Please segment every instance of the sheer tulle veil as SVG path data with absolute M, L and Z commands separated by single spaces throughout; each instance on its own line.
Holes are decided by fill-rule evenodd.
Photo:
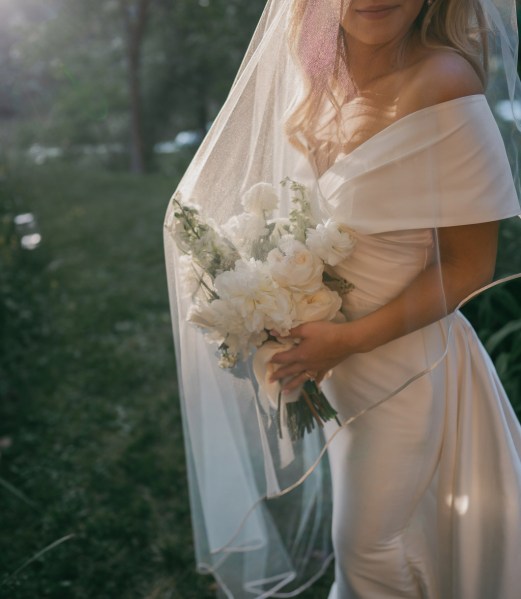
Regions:
M 193 299 L 186 262 L 173 239 L 174 201 L 169 202 L 164 228 L 165 254 L 183 422 L 193 527 L 198 570 L 215 575 L 221 593 L 228 597 L 289 597 L 297 595 L 323 572 L 332 558 L 330 535 L 331 496 L 326 447 L 334 441 L 337 424 L 328 423 L 325 431 L 318 427 L 298 441 L 280 440 L 273 410 L 263 402 L 249 361 L 230 371 L 219 367 L 215 345 L 209 344 L 201 330 L 186 321 Z M 342 125 L 342 103 L 357 97 L 350 83 L 345 50 L 340 42 L 339 26 L 348 0 L 309 0 L 298 24 L 298 43 L 289 44 L 296 0 L 268 0 L 227 99 L 172 197 L 196 204 L 204 216 L 219 227 L 243 211 L 241 200 L 252 186 L 261 182 L 273 185 L 279 196 L 278 217 L 286 217 L 293 208 L 291 185 L 280 185 L 286 177 L 303 186 L 316 222 L 334 217 L 334 203 L 340 196 L 351 203 L 352 220 L 345 224 L 355 232 L 376 233 L 356 194 L 375 166 L 367 159 L 378 146 L 378 136 L 401 135 L 400 119 L 347 157 L 341 152 L 347 134 Z M 497 219 L 484 205 L 475 210 L 476 196 L 488 198 L 487 193 L 498 186 L 486 173 L 488 160 L 502 163 L 500 194 L 514 195 L 519 186 L 517 150 L 521 132 L 521 86 L 516 72 L 518 39 L 514 0 L 478 0 L 479 18 L 472 22 L 476 47 L 482 48 L 482 35 L 488 40 L 488 82 L 485 95 L 495 120 L 476 141 L 479 182 L 458 180 L 459 154 L 449 163 L 439 164 L 432 154 L 449 129 L 457 142 L 460 129 L 472 128 L 468 109 L 461 110 L 462 122 L 448 122 L 443 108 L 405 117 L 419 118 L 421 124 L 412 174 L 408 155 L 400 156 L 399 143 L 392 157 L 393 165 L 404 163 L 403 181 L 421 181 L 417 215 L 390 212 L 386 227 L 391 230 L 427 227 L 434 231 L 433 268 L 437 265 L 436 228 L 464 223 L 451 221 L 450 202 L 455 200 L 469 202 L 468 223 Z M 437 367 L 444 357 L 448 338 L 432 331 L 427 361 L 405 380 L 386 381 L 381 394 L 354 405 L 343 426 L 392 398 L 404 387 Z M 288 125 L 312 86 L 320 98 L 310 138 L 297 131 L 297 141 L 288 139 Z M 510 203 L 511 231 L 517 237 L 521 232 L 515 221 L 520 207 L 516 196 Z M 358 175 L 351 180 L 342 181 L 342 161 L 348 159 Z M 445 0 L 436 0 L 422 10 L 421 18 L 429 19 Z M 496 272 L 495 282 L 517 274 L 514 261 L 511 272 Z M 387 156 L 379 156 L 378 169 L 389 169 Z M 439 302 L 444 305 L 443 280 L 439 272 Z M 450 336 L 450 312 L 446 310 L 447 330 Z

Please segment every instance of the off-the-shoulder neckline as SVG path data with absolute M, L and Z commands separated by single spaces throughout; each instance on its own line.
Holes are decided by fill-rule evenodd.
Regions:
M 337 166 L 338 164 L 347 160 L 364 149 L 382 136 L 388 134 L 398 127 L 405 123 L 432 112 L 436 112 L 453 106 L 457 104 L 470 102 L 483 101 L 487 102 L 485 93 L 463 96 L 425 107 L 409 113 L 397 119 L 390 124 L 379 131 L 357 146 L 347 154 L 343 154 L 327 169 L 317 179 L 321 180 Z

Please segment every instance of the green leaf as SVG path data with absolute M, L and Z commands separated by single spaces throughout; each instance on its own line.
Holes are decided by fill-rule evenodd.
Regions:
M 509 354 L 505 352 L 499 355 L 495 361 L 495 366 L 499 376 L 502 380 L 506 379 L 508 370 Z
M 508 323 L 490 337 L 487 341 L 485 345 L 489 353 L 493 353 L 504 340 L 510 335 L 518 331 L 521 331 L 521 319 L 519 319 Z

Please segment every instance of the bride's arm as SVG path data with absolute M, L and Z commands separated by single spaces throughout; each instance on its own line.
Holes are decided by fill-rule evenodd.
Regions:
M 295 328 L 290 335 L 301 339 L 301 343 L 292 350 L 277 354 L 272 361 L 280 366 L 273 378 L 295 377 L 284 387 L 289 390 L 296 388 L 307 378 L 303 371 L 316 371 L 323 374 L 354 353 L 366 352 L 438 320 L 455 309 L 462 300 L 475 290 L 488 283 L 493 275 L 496 255 L 498 222 L 450 227 L 438 229 L 439 260 L 425 269 L 399 295 L 384 306 L 357 320 L 340 324 L 325 322 L 307 323 Z

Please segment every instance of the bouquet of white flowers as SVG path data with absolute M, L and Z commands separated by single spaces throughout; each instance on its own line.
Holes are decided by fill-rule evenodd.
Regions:
M 197 205 L 183 201 L 179 193 L 173 198 L 174 208 L 166 225 L 183 255 L 184 284 L 189 287 L 193 303 L 187 319 L 204 330 L 208 341 L 218 345 L 219 366 L 232 369 L 240 361 L 247 360 L 254 352 L 253 369 L 259 385 L 259 395 L 265 409 L 276 408 L 279 437 L 286 428 L 292 440 L 297 440 L 312 428 L 338 416 L 314 380 L 307 380 L 298 392 L 282 396 L 280 384 L 269 382 L 273 370 L 270 361 L 275 353 L 289 349 L 294 342 L 282 339 L 293 328 L 306 322 L 339 318 L 343 294 L 351 290 L 353 285 L 326 270 L 349 256 L 355 246 L 355 239 L 349 232 L 330 220 L 320 223 L 313 223 L 307 189 L 302 185 L 287 178 L 280 185 L 290 187 L 293 208 L 287 218 L 272 218 L 280 202 L 276 189 L 268 183 L 257 183 L 242 196 L 243 213 L 231 218 L 221 226 L 204 220 Z M 274 330 L 279 336 L 270 335 Z

